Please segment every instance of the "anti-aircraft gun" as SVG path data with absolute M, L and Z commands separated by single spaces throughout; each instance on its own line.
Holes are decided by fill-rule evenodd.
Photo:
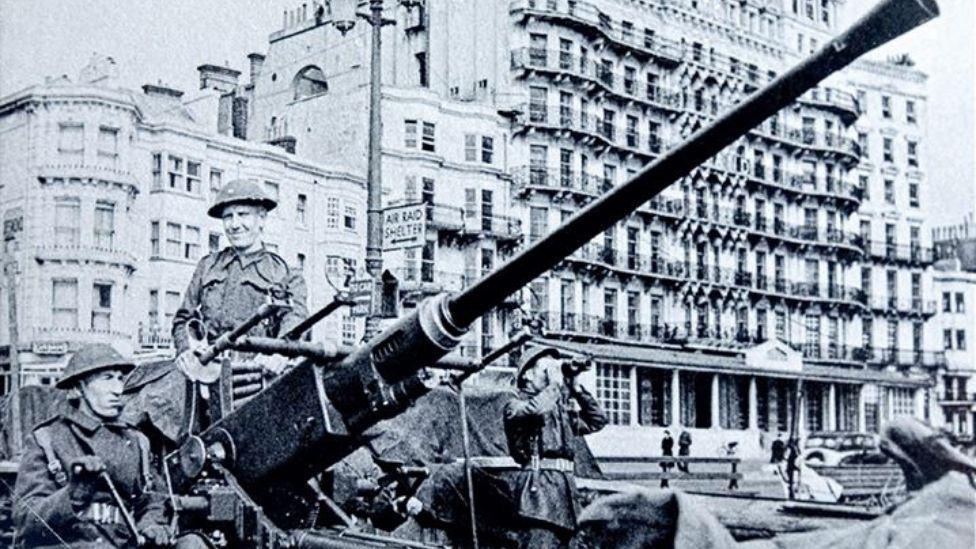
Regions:
M 820 82 L 861 55 L 938 15 L 934 0 L 886 0 L 819 51 L 649 165 L 624 184 L 607 192 L 545 237 L 526 248 L 500 268 L 457 295 L 442 294 L 422 302 L 417 309 L 362 346 L 348 352 L 336 349 L 305 361 L 275 381 L 260 394 L 201 433 L 188 438 L 181 448 L 165 459 L 181 525 L 219 543 L 235 546 L 361 547 L 360 543 L 311 529 L 301 508 L 316 502 L 304 489 L 308 480 L 363 445 L 369 428 L 406 410 L 429 390 L 421 374 L 456 347 L 473 321 L 692 170 Z

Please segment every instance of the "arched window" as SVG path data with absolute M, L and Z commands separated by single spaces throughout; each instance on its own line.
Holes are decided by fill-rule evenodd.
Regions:
M 328 91 L 328 85 L 323 71 L 317 66 L 311 65 L 302 69 L 295 77 L 293 82 L 294 96 L 295 100 L 324 93 Z

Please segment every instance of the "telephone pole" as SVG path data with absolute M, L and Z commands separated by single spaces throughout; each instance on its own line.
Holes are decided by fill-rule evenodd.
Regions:
M 19 456 L 21 444 L 20 399 L 19 397 L 20 378 L 18 316 L 17 309 L 17 276 L 18 266 L 16 260 L 7 260 L 4 264 L 4 270 L 8 292 L 7 298 L 8 306 L 9 353 L 10 361 L 10 382 L 9 386 L 11 427 L 11 459 Z

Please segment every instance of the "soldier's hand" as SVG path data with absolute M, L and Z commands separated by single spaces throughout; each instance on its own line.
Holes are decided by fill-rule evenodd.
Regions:
M 281 374 L 291 364 L 287 357 L 277 354 L 272 355 L 258 355 L 255 360 L 259 364 L 260 364 L 267 374 L 275 377 Z
M 148 545 L 152 547 L 169 547 L 174 545 L 174 540 L 171 531 L 167 526 L 154 524 L 147 527 L 140 532 L 145 538 Z
M 220 366 L 218 361 L 213 361 L 205 366 L 200 362 L 199 357 L 195 354 L 193 350 L 188 350 L 179 354 L 174 361 L 175 366 L 191 381 L 204 383 L 206 384 L 213 383 L 219 379 L 220 371 Z
M 74 505 L 80 507 L 88 504 L 97 491 L 97 484 L 99 476 L 105 469 L 104 461 L 99 456 L 84 456 L 74 459 L 70 464 L 69 497 Z
M 407 515 L 412 517 L 417 515 L 423 510 L 423 506 L 422 502 L 414 497 L 408 497 L 404 505 L 404 508 Z

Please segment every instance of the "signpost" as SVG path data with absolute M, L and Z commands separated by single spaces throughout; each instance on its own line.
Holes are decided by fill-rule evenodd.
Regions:
M 424 245 L 426 232 L 426 205 L 422 203 L 391 207 L 386 209 L 383 214 L 383 251 L 397 250 L 410 247 L 419 247 Z

